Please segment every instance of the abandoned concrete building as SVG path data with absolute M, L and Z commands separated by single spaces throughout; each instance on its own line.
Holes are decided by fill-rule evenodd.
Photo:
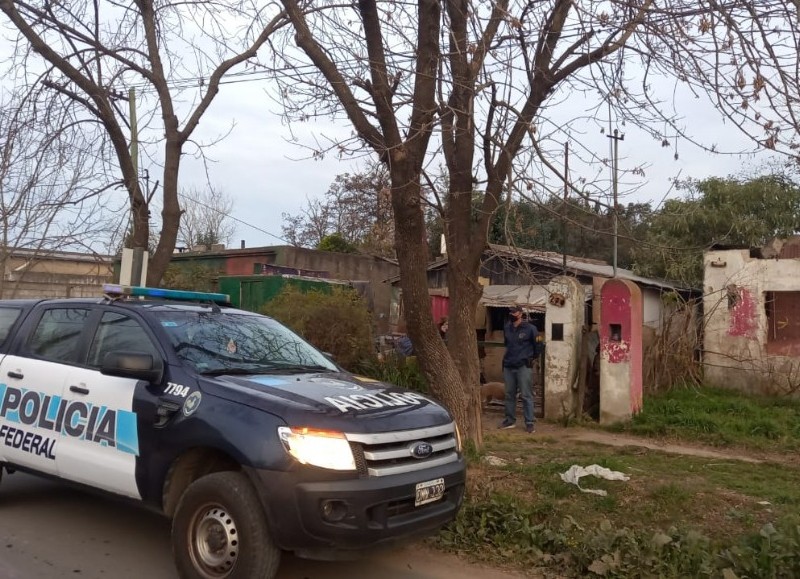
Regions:
M 732 388 L 751 393 L 797 393 L 800 389 L 800 258 L 800 236 L 783 241 L 777 240 L 762 249 L 718 249 L 706 252 L 704 258 L 704 305 L 705 325 L 703 351 L 704 373 L 707 384 Z

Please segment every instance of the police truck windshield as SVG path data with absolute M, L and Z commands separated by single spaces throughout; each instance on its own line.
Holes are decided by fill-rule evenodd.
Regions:
M 161 316 L 160 322 L 178 356 L 200 374 L 252 374 L 278 372 L 317 371 L 338 371 L 337 367 L 321 353 L 294 333 L 274 320 L 263 316 L 191 311 L 171 311 Z

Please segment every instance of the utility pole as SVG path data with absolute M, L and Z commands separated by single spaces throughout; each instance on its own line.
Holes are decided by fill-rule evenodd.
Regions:
M 614 129 L 613 134 L 608 136 L 613 142 L 612 175 L 613 205 L 613 277 L 617 277 L 618 241 L 618 177 L 617 173 L 618 167 L 618 145 L 619 141 L 624 140 L 624 135 L 619 135 L 618 129 Z
M 568 170 L 569 147 L 568 140 L 565 144 L 565 158 L 564 181 L 564 201 L 562 217 L 562 251 L 563 257 L 562 270 L 562 274 L 566 275 L 567 267 L 567 255 L 566 251 L 567 247 L 567 235 L 566 214 L 569 186 Z
M 149 255 L 146 247 L 137 247 L 129 248 L 122 249 L 122 258 L 119 282 L 124 285 L 142 286 L 146 285 L 147 268 Z M 131 137 L 130 148 L 130 154 L 133 170 L 134 186 L 139 188 L 138 137 L 138 124 L 136 110 L 136 94 L 134 88 L 130 88 L 128 92 Z M 133 238 L 136 238 L 136 216 L 132 214 Z M 115 93 L 115 97 L 124 100 L 124 96 Z
M 138 126 L 136 104 L 136 93 L 135 88 L 129 88 L 129 105 L 130 115 L 131 137 L 130 153 L 137 187 L 139 186 L 138 144 Z M 142 247 L 134 246 L 133 251 L 131 269 L 131 284 L 138 286 L 142 286 L 146 285 L 146 260 L 145 253 L 148 249 Z M 133 238 L 136 239 L 136 220 L 134 215 L 132 222 L 134 225 L 134 233 Z

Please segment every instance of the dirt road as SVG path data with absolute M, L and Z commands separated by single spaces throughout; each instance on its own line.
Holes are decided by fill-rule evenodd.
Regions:
M 176 579 L 170 550 L 169 521 L 162 516 L 125 502 L 81 491 L 62 484 L 18 473 L 10 476 L 6 474 L 0 484 L 0 579 L 50 579 L 79 577 L 93 579 Z M 460 579 L 519 579 L 523 576 L 469 564 L 454 556 L 438 553 L 419 546 L 381 553 L 364 560 L 336 563 L 311 562 L 285 556 L 279 572 L 278 579 L 449 579 L 456 576 Z

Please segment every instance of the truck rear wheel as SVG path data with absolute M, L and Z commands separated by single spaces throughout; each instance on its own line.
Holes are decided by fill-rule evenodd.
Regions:
M 172 540 L 174 557 L 179 574 L 183 579 L 271 579 L 276 575 L 280 559 L 280 552 L 270 537 L 263 510 L 255 491 L 247 477 L 239 472 L 219 472 L 204 476 L 191 484 L 182 495 L 175 512 L 172 525 Z

